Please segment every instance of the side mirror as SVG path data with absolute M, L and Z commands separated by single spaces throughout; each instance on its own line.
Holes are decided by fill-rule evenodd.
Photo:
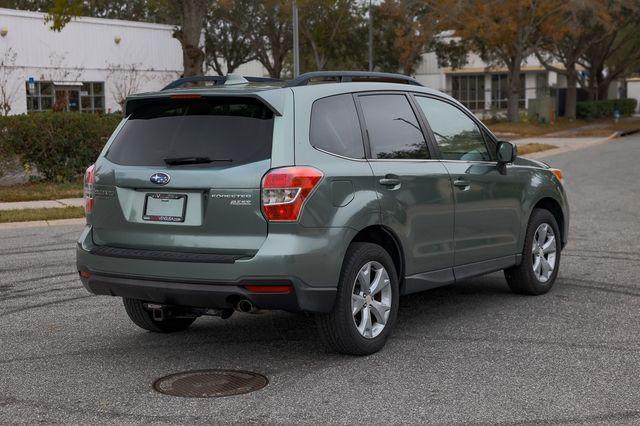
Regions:
M 497 145 L 497 160 L 499 164 L 503 164 L 510 163 L 514 161 L 517 155 L 517 147 L 513 143 L 505 141 L 500 141 Z

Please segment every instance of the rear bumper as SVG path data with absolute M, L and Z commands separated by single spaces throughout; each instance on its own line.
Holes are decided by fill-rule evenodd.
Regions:
M 77 271 L 91 273 L 91 278 L 83 278 L 83 283 L 90 293 L 135 298 L 157 303 L 209 308 L 227 308 L 241 298 L 249 299 L 260 309 L 279 309 L 292 311 L 327 312 L 332 309 L 345 252 L 356 231 L 349 228 L 307 228 L 291 225 L 274 227 L 257 253 L 249 258 L 243 257 L 202 255 L 190 253 L 169 252 L 111 248 L 93 244 L 92 229 L 89 224 L 80 237 L 77 248 Z M 293 290 L 289 293 L 257 293 L 248 291 L 244 286 L 248 284 L 276 284 L 284 281 L 291 284 Z
M 240 299 L 249 299 L 258 309 L 272 309 L 296 312 L 328 312 L 332 309 L 336 293 L 336 288 L 314 288 L 306 285 L 295 279 L 287 279 L 279 278 L 270 280 L 265 278 L 253 279 L 246 279 L 239 282 L 191 282 L 167 281 L 143 277 L 129 277 L 104 275 L 93 273 L 90 278 L 80 278 L 84 286 L 92 294 L 125 297 L 163 304 L 204 308 L 226 309 L 233 308 Z M 291 285 L 291 290 L 287 293 L 256 293 L 248 290 L 243 286 L 260 284 Z

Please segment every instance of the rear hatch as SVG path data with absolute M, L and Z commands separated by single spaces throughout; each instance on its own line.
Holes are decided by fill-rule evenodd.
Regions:
M 270 169 L 274 119 L 274 113 L 257 99 L 242 97 L 204 97 L 197 95 L 151 98 L 127 110 L 130 115 L 96 165 L 94 206 L 89 218 L 92 228 L 94 244 L 102 246 L 160 251 L 195 252 L 251 256 L 259 249 L 267 234 L 267 224 L 260 210 L 260 188 L 262 176 Z

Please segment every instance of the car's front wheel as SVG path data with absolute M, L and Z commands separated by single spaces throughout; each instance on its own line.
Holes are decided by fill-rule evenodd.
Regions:
M 161 333 L 167 333 L 181 331 L 185 330 L 194 322 L 196 318 L 178 318 L 166 317 L 160 320 L 154 319 L 150 310 L 146 309 L 142 300 L 127 298 L 123 298 L 124 307 L 130 319 L 139 327 L 149 331 Z
M 535 209 L 531 216 L 527 229 L 522 261 L 520 265 L 509 268 L 504 271 L 507 282 L 512 291 L 522 294 L 537 295 L 548 292 L 552 287 L 558 274 L 560 263 L 561 241 L 559 228 L 556 219 L 548 210 L 540 209 Z
M 321 336 L 324 342 L 337 352 L 353 355 L 367 355 L 378 351 L 384 346 L 396 319 L 399 303 L 399 288 L 397 274 L 391 257 L 381 246 L 369 243 L 353 243 L 348 249 L 342 270 L 335 303 L 332 311 L 327 314 L 318 315 L 317 320 Z

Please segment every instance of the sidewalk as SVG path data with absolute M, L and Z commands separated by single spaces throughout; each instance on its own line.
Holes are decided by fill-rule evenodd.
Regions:
M 523 158 L 538 159 L 584 148 L 605 143 L 617 138 L 620 137 L 617 132 L 607 137 L 537 137 L 517 139 L 511 141 L 517 145 L 525 145 L 529 143 L 543 143 L 557 146 L 557 148 L 523 155 Z
M 587 145 L 599 141 L 608 139 L 610 137 L 548 137 L 530 137 L 519 139 L 515 139 L 511 140 L 518 145 L 533 143 L 541 143 L 553 145 L 560 147 L 572 146 Z
M 36 201 L 14 202 L 0 202 L 0 210 L 14 210 L 29 209 L 52 208 L 77 207 L 81 207 L 85 204 L 82 198 L 67 198 L 69 199 L 49 200 Z

